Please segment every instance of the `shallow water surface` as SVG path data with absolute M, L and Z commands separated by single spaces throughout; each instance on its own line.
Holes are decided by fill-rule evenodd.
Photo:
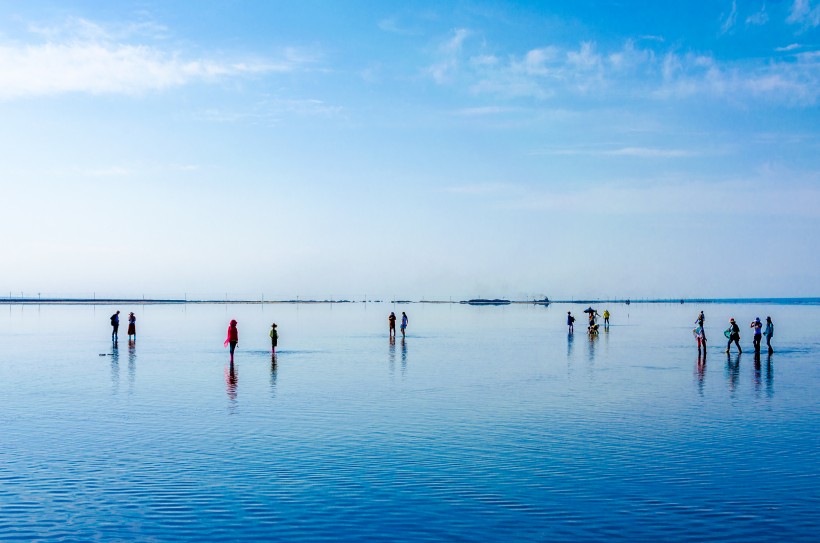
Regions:
M 820 316 L 820 307 L 795 305 L 611 305 L 612 327 L 591 340 L 586 334 L 581 305 L 480 307 L 420 304 L 250 305 L 185 305 L 159 306 L 0 306 L 0 384 L 3 402 L 0 441 L 0 541 L 352 540 L 473 541 L 548 540 L 817 541 L 820 491 L 818 340 L 812 326 Z M 775 354 L 754 357 L 748 321 L 770 314 L 776 322 Z M 115 309 L 137 313 L 138 340 L 129 345 L 124 317 L 118 344 L 112 346 L 108 318 Z M 726 356 L 722 331 L 730 315 L 742 325 L 744 354 Z M 407 311 L 411 321 L 407 340 L 388 341 L 386 318 L 390 311 Z M 705 360 L 698 357 L 691 331 L 698 310 L 706 310 L 709 353 Z M 222 344 L 229 319 L 239 320 L 240 341 L 233 367 Z M 280 339 L 277 358 L 271 358 L 267 332 L 277 321 Z M 568 336 L 564 320 L 569 309 L 579 317 L 574 335 Z

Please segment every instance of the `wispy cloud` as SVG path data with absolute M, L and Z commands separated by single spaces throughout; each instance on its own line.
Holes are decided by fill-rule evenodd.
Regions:
M 820 5 L 816 6 L 813 9 L 809 0 L 794 0 L 788 17 L 787 22 L 791 24 L 799 24 L 807 28 L 814 28 L 820 26 Z
M 725 34 L 729 32 L 735 25 L 737 18 L 737 4 L 736 0 L 733 0 L 730 12 L 726 17 L 723 22 L 721 26 L 721 33 Z
M 747 26 L 761 26 L 766 24 L 769 20 L 769 16 L 766 10 L 766 5 L 764 4 L 759 11 L 751 14 L 747 17 L 745 21 Z
M 701 151 L 686 149 L 642 147 L 595 147 L 585 146 L 580 147 L 555 148 L 538 151 L 534 154 L 570 156 L 582 155 L 587 156 L 614 157 L 621 157 L 644 158 L 650 159 L 655 158 L 682 158 L 700 156 L 707 154 Z
M 438 61 L 426 70 L 437 83 L 445 83 L 450 81 L 459 67 L 462 48 L 465 41 L 471 34 L 469 30 L 464 28 L 459 28 L 452 31 L 450 37 L 438 46 L 439 57 Z
M 793 43 L 786 46 L 776 48 L 775 51 L 780 52 L 789 52 L 801 48 L 800 44 L 796 43 Z
M 211 82 L 231 77 L 291 71 L 308 61 L 296 51 L 285 51 L 280 59 L 232 59 L 187 58 L 182 52 L 164 49 L 153 45 L 127 43 L 118 39 L 122 32 L 114 33 L 95 23 L 80 19 L 71 19 L 67 25 L 56 29 L 36 29 L 36 35 L 48 38 L 45 42 L 30 44 L 10 43 L 0 44 L 0 98 L 10 98 L 51 95 L 71 92 L 95 94 L 137 94 L 168 89 L 196 82 Z

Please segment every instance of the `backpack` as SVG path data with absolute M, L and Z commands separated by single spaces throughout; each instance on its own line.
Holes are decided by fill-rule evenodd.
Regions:
M 112 315 L 110 319 L 111 323 L 112 326 L 116 324 L 117 324 L 117 315 L 115 314 L 113 315 Z

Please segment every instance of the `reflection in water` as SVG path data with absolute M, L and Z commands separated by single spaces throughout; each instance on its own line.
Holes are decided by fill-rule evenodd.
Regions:
M 761 363 L 760 352 L 756 351 L 754 354 L 754 363 L 753 384 L 755 392 L 758 397 L 762 387 L 761 367 Z
M 773 371 L 772 354 L 770 353 L 767 358 L 766 373 L 766 393 L 769 398 L 773 397 L 774 392 L 773 385 Z
M 588 334 L 589 340 L 588 344 L 589 344 L 588 356 L 589 362 L 594 363 L 596 343 L 597 345 L 598 334 L 596 333 L 594 334 Z
M 229 366 L 225 366 L 225 372 L 226 390 L 229 401 L 228 411 L 232 414 L 236 412 L 237 402 L 237 393 L 238 373 L 233 362 L 229 362 Z
M 567 365 L 568 375 L 571 371 L 572 365 L 572 357 L 574 338 L 574 334 L 570 331 L 567 336 Z
M 733 359 L 731 355 L 727 355 L 726 373 L 727 375 L 730 392 L 734 393 L 736 391 L 739 379 L 740 360 L 741 354 L 737 353 Z
M 271 397 L 275 399 L 276 397 L 277 373 L 277 359 L 275 354 L 271 354 L 270 377 L 270 383 Z
M 112 391 L 113 394 L 118 394 L 119 390 L 119 355 L 118 346 L 117 342 L 113 342 L 112 346 L 111 359 L 111 369 Z
M 135 341 L 129 341 L 128 347 L 128 391 L 129 395 L 132 395 L 134 391 L 135 380 L 136 364 L 136 360 Z
M 406 373 L 407 365 L 407 346 L 404 336 L 401 341 L 401 372 L 403 377 Z
M 389 338 L 389 349 L 388 353 L 389 367 L 389 372 L 392 377 L 395 371 L 395 339 L 392 335 Z
M 702 356 L 699 350 L 696 367 L 696 371 L 698 390 L 699 393 L 702 397 L 703 395 L 705 383 L 706 365 L 706 356 L 705 351 Z

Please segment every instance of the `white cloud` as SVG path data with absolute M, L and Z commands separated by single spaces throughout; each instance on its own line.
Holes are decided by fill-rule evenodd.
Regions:
M 815 27 L 820 26 L 820 5 L 812 8 L 809 0 L 794 0 L 788 17 L 786 21 L 791 24 L 800 24 L 806 27 Z
M 679 158 L 701 156 L 705 154 L 699 151 L 682 149 L 666 148 L 640 147 L 621 147 L 617 148 L 597 147 L 585 147 L 550 149 L 539 152 L 538 154 L 570 156 L 576 155 L 595 156 L 623 157 L 644 158 Z
M 436 63 L 428 68 L 427 72 L 437 83 L 442 84 L 449 82 L 452 78 L 459 67 L 460 63 L 460 57 L 464 42 L 470 35 L 470 31 L 464 28 L 454 29 L 451 37 L 439 46 L 440 60 Z
M 769 21 L 769 17 L 764 3 L 761 10 L 750 15 L 746 19 L 746 25 L 751 26 L 760 26 L 764 25 Z
M 793 43 L 786 46 L 776 48 L 775 51 L 780 52 L 787 52 L 795 50 L 801 48 L 800 44 L 794 43 Z
M 730 31 L 734 26 L 736 22 L 737 16 L 737 5 L 736 0 L 733 0 L 731 10 L 721 26 L 721 33 L 726 33 Z
M 308 61 L 293 50 L 284 52 L 283 59 L 275 62 L 265 59 L 219 60 L 204 58 L 187 58 L 179 52 L 164 50 L 154 46 L 116 41 L 111 34 L 100 26 L 83 20 L 72 20 L 73 35 L 68 36 L 65 28 L 56 30 L 38 29 L 37 34 L 52 37 L 44 43 L 30 44 L 13 43 L 0 45 L 0 98 L 6 99 L 30 96 L 40 96 L 74 92 L 94 94 L 138 94 L 151 91 L 159 91 L 196 82 L 208 82 L 235 76 L 289 71 Z

